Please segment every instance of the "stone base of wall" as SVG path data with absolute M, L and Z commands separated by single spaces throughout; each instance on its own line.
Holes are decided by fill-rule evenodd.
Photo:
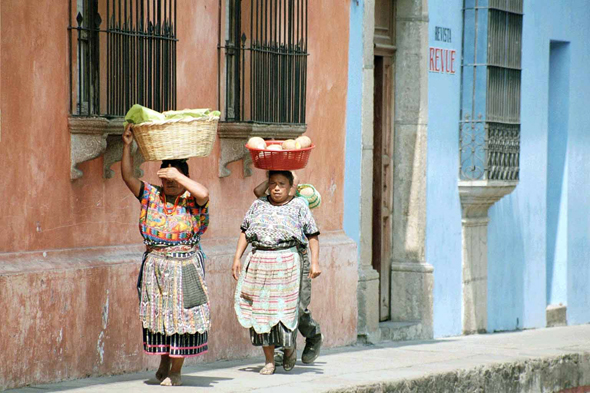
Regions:
M 157 367 L 158 357 L 145 355 L 142 350 L 141 327 L 138 318 L 138 303 L 136 282 L 143 249 L 141 245 L 9 254 L 0 254 L 0 306 L 3 324 L 0 345 L 3 360 L 0 364 L 0 389 L 86 377 L 124 373 Z M 326 347 L 342 346 L 355 343 L 357 335 L 357 288 L 358 276 L 356 244 L 341 232 L 331 232 L 320 235 L 322 275 L 314 281 L 312 302 L 310 307 L 324 334 Z M 187 360 L 186 364 L 240 358 L 262 354 L 261 349 L 253 347 L 249 342 L 248 331 L 237 322 L 233 308 L 233 295 L 235 284 L 230 271 L 237 239 L 213 239 L 203 241 L 203 248 L 207 256 L 206 267 L 207 280 L 211 296 L 212 328 L 210 333 L 209 352 L 200 357 Z
M 397 322 L 387 321 L 379 323 L 379 327 L 381 332 L 381 341 L 403 341 L 426 340 L 432 338 L 432 328 L 425 328 L 421 322 Z
M 563 305 L 559 304 L 560 305 L 551 305 L 547 306 L 546 311 L 546 323 L 547 327 L 551 327 L 566 326 L 567 324 L 567 307 Z

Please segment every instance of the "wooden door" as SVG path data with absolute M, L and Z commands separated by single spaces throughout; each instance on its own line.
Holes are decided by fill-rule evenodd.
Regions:
M 393 58 L 389 56 L 375 56 L 374 112 L 374 142 L 373 165 L 373 228 L 372 241 L 373 267 L 380 273 L 380 317 L 382 321 L 390 319 L 390 295 L 392 243 L 393 169 L 392 153 L 393 149 L 393 126 L 392 122 L 393 112 Z
M 374 142 L 373 165 L 373 221 L 372 246 L 373 267 L 380 273 L 379 309 L 380 308 L 380 321 L 390 320 L 391 271 L 393 219 L 392 213 L 393 201 L 393 142 L 394 80 L 395 32 L 395 12 L 396 2 L 392 0 L 375 0 L 375 20 L 374 43 L 375 58 L 374 87 Z

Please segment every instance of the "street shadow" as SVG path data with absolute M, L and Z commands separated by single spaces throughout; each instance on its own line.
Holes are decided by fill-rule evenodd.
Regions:
M 325 350 L 322 349 L 322 357 L 328 357 L 335 354 L 360 352 L 370 350 L 380 350 L 392 348 L 430 345 L 444 343 L 450 343 L 458 340 L 451 338 L 444 338 L 440 339 L 423 340 L 403 341 L 388 341 L 376 343 L 360 343 L 345 347 L 332 348 Z
M 111 383 L 105 384 L 104 378 L 92 378 L 62 382 L 61 386 L 52 384 L 26 387 L 14 390 L 23 393 L 48 392 L 60 392 L 88 387 L 88 388 L 101 385 L 106 386 L 113 385 L 111 389 L 116 390 L 115 383 L 122 382 L 139 381 L 144 380 L 144 385 L 158 385 L 161 383 L 153 376 L 149 377 L 145 372 L 141 374 L 130 374 L 113 377 Z M 191 375 L 182 375 L 182 386 L 199 387 L 204 388 L 209 387 L 213 387 L 223 381 L 231 380 L 234 378 L 210 377 Z
M 429 345 L 444 343 L 450 343 L 458 340 L 451 338 L 445 338 L 443 339 L 421 340 L 408 341 L 388 342 L 382 343 L 376 347 L 381 348 L 404 347 L 416 346 Z
M 234 380 L 233 378 L 213 377 L 198 376 L 188 375 L 182 375 L 182 386 L 199 387 L 216 387 L 214 386 L 222 381 Z M 144 381 L 144 384 L 149 385 L 158 385 L 161 383 L 154 377 L 148 380 Z
M 318 366 L 325 365 L 325 362 L 315 362 L 314 365 L 305 365 L 297 363 L 294 369 L 288 372 L 284 371 L 281 365 L 276 366 L 275 374 L 294 375 L 300 375 L 309 373 L 318 374 L 325 374 L 321 368 L 315 367 Z M 254 373 L 258 374 L 263 367 L 263 365 L 258 366 L 247 366 L 239 369 L 239 371 L 245 372 Z
M 36 385 L 19 388 L 13 390 L 22 393 L 47 392 L 59 392 L 80 389 L 86 387 L 93 387 L 102 385 L 105 386 L 122 382 L 139 381 L 149 376 L 147 372 L 140 373 L 124 374 L 111 377 L 109 382 L 105 384 L 105 378 L 103 377 L 84 378 L 59 382 L 54 384 Z

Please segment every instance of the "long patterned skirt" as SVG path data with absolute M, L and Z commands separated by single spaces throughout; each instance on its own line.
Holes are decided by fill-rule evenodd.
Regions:
M 173 249 L 158 251 L 146 252 L 142 266 L 140 289 L 140 318 L 143 327 L 144 351 L 149 354 L 167 354 L 173 357 L 188 357 L 200 355 L 207 351 L 207 333 L 210 327 L 210 315 L 208 293 L 205 281 L 204 264 L 204 255 L 199 248 L 189 252 L 177 252 Z M 193 284 L 201 295 L 199 299 L 190 303 L 186 303 L 185 298 L 193 298 Z M 194 279 L 190 288 L 187 284 L 187 277 L 183 277 L 183 273 L 187 276 L 191 272 Z
M 272 345 L 288 347 L 293 347 L 296 335 L 292 333 L 297 329 L 298 315 L 298 305 L 300 278 L 300 255 L 295 247 L 278 251 L 256 250 L 249 254 L 243 267 L 236 290 L 234 304 L 238 320 L 243 327 L 251 329 L 251 340 L 254 345 Z

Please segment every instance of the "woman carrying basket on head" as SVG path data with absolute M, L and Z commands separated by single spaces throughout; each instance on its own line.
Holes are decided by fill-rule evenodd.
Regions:
M 288 171 L 270 171 L 268 185 L 270 195 L 259 198 L 252 204 L 243 221 L 232 268 L 233 277 L 238 281 L 235 296 L 235 310 L 239 321 L 242 326 L 250 329 L 250 337 L 253 345 L 262 346 L 265 356 L 265 365 L 260 372 L 263 376 L 275 373 L 274 347 L 284 347 L 283 368 L 287 371 L 293 370 L 296 359 L 296 332 L 298 320 L 298 307 L 300 280 L 301 252 L 309 244 L 311 252 L 311 264 L 309 278 L 315 278 L 321 274 L 319 263 L 319 231 L 308 207 L 303 198 L 295 198 L 288 193 L 293 184 L 293 174 Z M 249 242 L 253 247 L 242 267 L 241 258 Z
M 165 160 L 157 174 L 163 183 L 161 187 L 141 181 L 133 176 L 133 161 L 131 153 L 133 135 L 128 125 L 123 135 L 122 177 L 128 187 L 141 203 L 139 226 L 146 247 L 138 281 L 138 289 L 140 300 L 139 312 L 143 330 L 144 351 L 149 354 L 162 356 L 156 376 L 163 386 L 181 385 L 181 369 L 185 357 L 197 356 L 207 351 L 208 331 L 210 327 L 210 315 L 207 289 L 204 278 L 204 255 L 199 244 L 200 236 L 207 230 L 209 192 L 203 185 L 189 178 L 188 165 L 184 160 Z
M 308 308 L 311 302 L 312 288 L 312 280 L 309 274 L 311 268 L 309 251 L 300 249 L 301 267 L 299 298 L 298 332 L 302 334 L 305 339 L 306 343 L 301 356 L 302 363 L 307 364 L 311 364 L 319 357 L 321 348 L 323 341 L 320 325 L 312 316 L 312 311 Z M 311 210 L 321 205 L 321 197 L 318 191 L 310 184 L 305 184 L 299 185 L 298 175 L 292 170 L 294 183 L 290 190 L 289 195 L 302 198 Z M 267 195 L 268 191 L 268 178 L 262 182 L 254 189 L 254 193 L 257 198 Z M 275 361 L 284 357 L 284 353 L 280 351 L 276 351 Z

